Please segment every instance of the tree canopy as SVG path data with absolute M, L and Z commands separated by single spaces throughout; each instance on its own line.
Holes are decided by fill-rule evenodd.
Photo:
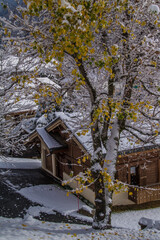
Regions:
M 11 14 L 12 21 L 1 18 L 4 28 L 4 40 L 18 51 L 21 56 L 40 59 L 40 63 L 52 63 L 60 75 L 58 82 L 62 88 L 61 94 L 57 93 L 51 94 L 49 98 L 54 98 L 59 105 L 62 103 L 64 98 L 70 98 L 70 106 L 73 110 L 83 115 L 79 127 L 79 134 L 91 133 L 93 145 L 93 153 L 91 157 L 91 175 L 95 185 L 95 206 L 96 210 L 93 225 L 94 228 L 104 228 L 110 225 L 110 211 L 112 193 L 115 177 L 115 166 L 119 147 L 123 136 L 126 136 L 132 145 L 159 144 L 159 106 L 160 102 L 159 73 L 160 52 L 159 33 L 160 25 L 159 4 L 154 4 L 149 0 L 144 1 L 128 0 L 100 0 L 96 1 L 92 0 L 55 0 L 24 0 L 25 7 L 19 6 L 19 15 Z

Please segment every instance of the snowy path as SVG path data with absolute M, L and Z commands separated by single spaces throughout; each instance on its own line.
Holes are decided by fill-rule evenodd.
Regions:
M 135 239 L 142 240 L 160 240 L 160 235 L 158 231 L 138 231 L 134 230 L 118 229 L 99 231 L 95 231 L 90 227 L 88 226 L 71 224 L 57 223 L 41 222 L 30 217 L 24 220 L 19 218 L 15 219 L 0 218 L 0 230 L 1 228 L 0 236 L 0 240 L 37 240 L 41 239 L 62 240 L 68 240 L 72 239 L 79 240 L 107 240 L 107 239 L 112 240 L 131 240 Z

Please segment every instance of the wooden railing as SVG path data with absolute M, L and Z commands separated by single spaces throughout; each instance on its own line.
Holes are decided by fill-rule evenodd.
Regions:
M 158 183 L 156 184 L 143 187 L 129 187 L 128 194 L 128 199 L 132 200 L 133 201 L 137 204 L 140 204 L 148 202 L 160 200 L 160 183 Z

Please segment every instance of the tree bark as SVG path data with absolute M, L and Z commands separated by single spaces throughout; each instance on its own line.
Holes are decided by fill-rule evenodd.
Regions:
M 97 179 L 94 185 L 95 187 L 95 213 L 92 226 L 95 229 L 106 229 L 107 227 L 108 222 L 106 220 L 106 206 L 105 195 L 105 191 L 103 177 L 100 172 L 99 170 L 96 174 L 94 172 L 94 176 L 98 178 Z

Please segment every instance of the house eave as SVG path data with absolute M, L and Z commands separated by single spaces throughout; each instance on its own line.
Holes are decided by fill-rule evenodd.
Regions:
M 160 149 L 160 144 L 154 144 L 156 145 L 145 146 L 131 149 L 123 150 L 118 152 L 119 155 L 126 155 L 134 153 L 142 152 L 152 150 L 156 150 Z
M 38 134 L 36 130 L 34 130 L 34 131 L 30 133 L 26 140 L 24 144 L 25 145 L 32 141 L 34 138 L 38 137 Z

